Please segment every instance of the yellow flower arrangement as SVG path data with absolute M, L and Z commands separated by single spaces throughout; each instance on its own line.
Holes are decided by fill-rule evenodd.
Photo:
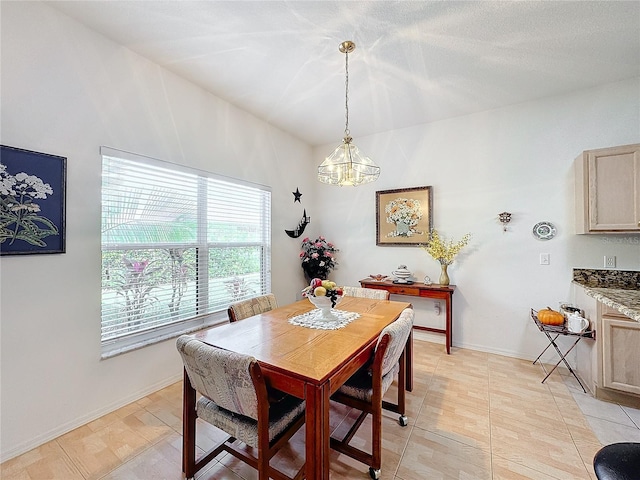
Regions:
M 468 244 L 471 238 L 471 234 L 469 233 L 465 234 L 460 241 L 455 243 L 451 240 L 447 241 L 440 237 L 437 231 L 433 229 L 429 242 L 421 246 L 428 254 L 442 265 L 450 265 L 454 260 L 455 256 L 459 253 L 462 248 Z

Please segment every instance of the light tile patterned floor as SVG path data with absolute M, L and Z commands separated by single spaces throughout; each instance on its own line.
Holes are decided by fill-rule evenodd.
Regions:
M 598 401 L 583 393 L 571 377 L 556 372 L 542 385 L 542 370 L 527 361 L 456 348 L 447 356 L 442 345 L 416 340 L 415 345 L 415 389 L 407 396 L 409 425 L 403 428 L 398 425 L 396 415 L 387 413 L 383 424 L 383 466 L 381 478 L 391 480 L 455 479 L 502 480 L 534 479 L 541 480 L 595 479 L 591 464 L 594 453 L 604 444 L 619 441 L 640 441 L 640 411 Z M 77 429 L 1 465 L 0 477 L 4 480 L 88 480 L 181 480 L 181 383 L 176 383 Z M 227 454 L 214 461 L 195 477 L 200 480 L 255 480 L 258 476 L 254 470 Z M 331 461 L 331 480 L 369 479 L 366 466 L 333 451 Z M 274 460 L 279 469 L 292 473 L 303 463 L 305 430 L 301 430 Z M 220 432 L 198 420 L 197 445 L 205 451 L 222 438 Z M 331 418 L 331 428 L 343 431 L 355 412 L 335 405 Z M 370 423 L 367 419 L 352 442 L 366 448 L 370 443 Z

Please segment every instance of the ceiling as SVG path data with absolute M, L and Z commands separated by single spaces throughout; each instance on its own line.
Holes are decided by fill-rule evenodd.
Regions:
M 362 136 L 496 108 L 640 76 L 640 1 L 292 1 L 47 1 L 49 5 L 145 57 L 313 145 L 341 142 L 345 125 L 345 56 L 337 48 L 343 40 L 354 40 L 357 49 L 349 56 L 349 127 L 355 143 Z

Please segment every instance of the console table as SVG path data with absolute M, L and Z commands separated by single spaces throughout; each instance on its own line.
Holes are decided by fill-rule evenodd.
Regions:
M 450 354 L 452 334 L 452 297 L 456 287 L 455 285 L 442 286 L 437 284 L 427 284 L 416 282 L 409 284 L 394 283 L 391 281 L 377 281 L 370 279 L 364 279 L 359 282 L 362 287 L 367 288 L 387 290 L 390 294 L 401 295 L 405 295 L 418 297 L 444 300 L 445 304 L 446 320 L 444 329 L 414 325 L 414 329 L 446 334 L 446 353 Z

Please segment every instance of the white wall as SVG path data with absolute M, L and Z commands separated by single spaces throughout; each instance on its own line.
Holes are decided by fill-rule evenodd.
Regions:
M 100 145 L 105 145 L 271 186 L 273 207 L 273 290 L 282 304 L 295 300 L 297 289 L 277 279 L 304 277 L 298 264 L 299 240 L 288 238 L 282 230 L 295 227 L 302 214 L 302 207 L 292 199 L 297 186 L 307 199 L 314 185 L 310 146 L 276 129 L 85 28 L 46 5 L 32 2 L 1 2 L 1 105 L 1 144 L 67 157 L 67 254 L 7 256 L 1 258 L 1 457 L 6 459 L 181 378 L 181 363 L 172 340 L 106 360 L 100 361 Z
M 379 181 L 353 190 L 317 185 L 317 195 L 330 209 L 310 209 L 309 214 L 321 222 L 321 232 L 339 247 L 339 267 L 331 276 L 337 283 L 354 284 L 371 274 L 389 274 L 401 264 L 406 264 L 420 281 L 426 273 L 436 282 L 439 276 L 439 264 L 417 247 L 380 247 L 375 244 L 375 191 L 431 185 L 434 192 L 433 224 L 446 237 L 458 240 L 467 232 L 472 232 L 473 239 L 449 269 L 452 284 L 457 284 L 454 300 L 453 345 L 532 359 L 545 347 L 546 338 L 535 327 L 529 316 L 529 308 L 558 307 L 558 302 L 569 299 L 573 267 L 603 268 L 603 255 L 616 255 L 619 269 L 640 270 L 640 235 L 612 235 L 580 236 L 574 234 L 574 187 L 572 163 L 582 150 L 640 142 L 640 78 L 575 93 L 362 138 L 357 137 L 357 124 L 350 125 L 355 144 L 382 167 Z M 443 316 L 435 317 L 433 300 L 393 297 L 412 301 L 417 310 L 416 323 L 443 327 Z M 532 235 L 532 226 L 541 221 L 551 221 L 558 229 L 557 237 L 541 242 Z M 503 210 L 513 213 L 508 232 L 503 232 L 497 218 Z M 314 149 L 316 159 L 331 153 L 335 144 Z M 549 266 L 539 266 L 539 253 L 549 253 L 551 261 Z M 431 339 L 442 341 L 441 335 Z

